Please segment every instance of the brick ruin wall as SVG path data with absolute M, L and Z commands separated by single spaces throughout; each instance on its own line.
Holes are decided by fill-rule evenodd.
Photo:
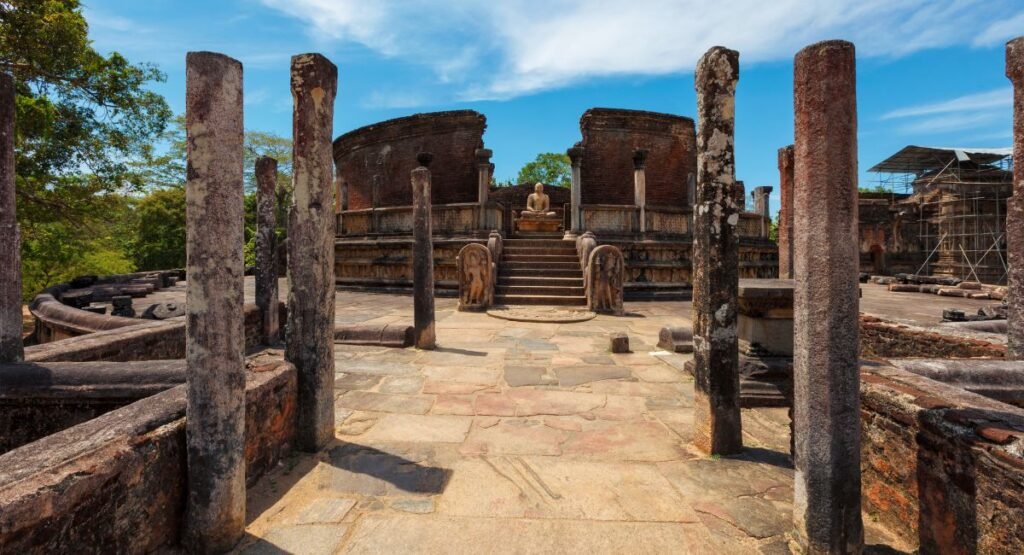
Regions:
M 936 381 L 887 366 L 866 366 L 861 371 L 862 453 L 862 487 L 865 512 L 924 553 L 1024 553 L 1024 410 Z
M 875 317 L 862 314 L 860 318 L 860 334 L 861 356 L 867 358 L 1005 358 L 1007 346 L 978 339 L 941 334 L 929 330 L 886 321 Z
M 927 253 L 921 252 L 917 214 L 900 215 L 900 210 L 894 207 L 893 200 L 902 200 L 906 195 L 860 192 L 859 197 L 858 215 L 859 219 L 858 231 L 859 235 L 860 271 L 871 274 L 915 273 L 923 262 Z
M 634 176 L 633 155 L 636 148 L 648 149 L 645 172 L 646 188 L 646 205 L 651 206 L 683 207 L 688 205 L 688 181 L 696 176 L 696 143 L 694 120 L 682 116 L 634 110 L 591 108 L 579 119 L 584 150 L 581 168 L 581 204 L 634 205 Z
M 418 165 L 416 155 L 422 152 L 430 152 L 435 156 L 430 166 L 432 177 L 431 199 L 433 204 L 470 203 L 478 201 L 478 171 L 476 165 L 475 150 L 483 147 L 483 134 L 486 128 L 486 118 L 480 113 L 468 110 L 419 114 L 372 124 L 341 135 L 334 141 L 333 152 L 339 178 L 348 185 L 348 210 L 372 209 L 374 180 L 378 180 L 379 207 L 411 206 L 412 200 L 409 173 Z

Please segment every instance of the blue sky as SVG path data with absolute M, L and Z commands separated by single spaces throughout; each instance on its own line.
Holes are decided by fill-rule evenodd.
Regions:
M 465 108 L 478 110 L 488 117 L 485 145 L 493 149 L 498 179 L 510 178 L 539 152 L 563 151 L 579 139 L 578 117 L 594 106 L 644 109 L 695 117 L 693 66 L 707 47 L 718 44 L 740 51 L 741 73 L 737 94 L 736 133 L 737 176 L 748 186 L 777 185 L 776 149 L 792 142 L 792 58 L 800 48 L 817 40 L 840 38 L 854 41 L 858 50 L 859 156 L 861 186 L 873 185 L 867 168 L 906 145 L 1001 147 L 1011 145 L 1011 88 L 1004 74 L 1004 42 L 1024 32 L 1024 0 L 528 0 L 84 0 L 91 36 L 100 51 L 119 51 L 135 62 L 154 62 L 167 74 L 167 82 L 154 85 L 178 114 L 184 110 L 184 63 L 186 51 L 215 50 L 240 59 L 245 67 L 246 128 L 291 135 L 289 64 L 291 54 L 321 52 L 339 66 L 339 91 L 335 108 L 335 135 L 366 124 L 418 112 Z M 771 210 L 777 210 L 777 186 Z

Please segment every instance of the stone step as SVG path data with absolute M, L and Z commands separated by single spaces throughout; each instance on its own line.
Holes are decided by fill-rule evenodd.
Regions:
M 495 294 L 495 303 L 499 305 L 544 305 L 567 306 L 586 306 L 586 298 L 583 296 L 564 296 L 530 295 L 503 295 Z
M 574 269 L 559 269 L 539 268 L 532 266 L 512 268 L 501 266 L 499 269 L 499 280 L 508 277 L 537 277 L 568 278 L 583 279 L 583 273 L 578 266 Z
M 551 262 L 566 263 L 580 265 L 580 259 L 570 254 L 543 254 L 539 253 L 535 254 L 510 254 L 506 253 L 502 255 L 502 263 L 515 262 Z
M 575 242 L 558 239 L 507 239 L 503 241 L 503 248 L 518 248 L 522 247 L 527 248 L 572 248 L 575 252 Z
M 574 248 L 568 247 L 520 247 L 522 246 L 510 247 L 503 247 L 503 255 L 520 255 L 543 254 L 578 257 L 577 252 Z
M 531 261 L 511 261 L 503 260 L 499 269 L 528 269 L 553 270 L 572 270 L 581 271 L 580 264 L 576 260 L 562 262 L 550 261 L 541 262 Z
M 510 295 L 545 296 L 584 296 L 584 289 L 582 285 L 574 286 L 557 286 L 545 285 L 535 286 L 505 285 L 499 284 L 496 288 L 496 294 L 505 296 Z
M 555 239 L 564 240 L 564 232 L 559 231 L 557 232 L 517 232 L 512 234 L 507 238 L 512 239 Z
M 566 287 L 583 287 L 583 282 L 582 277 L 553 277 L 515 276 L 499 275 L 498 280 L 498 285 L 519 286 L 543 286 Z

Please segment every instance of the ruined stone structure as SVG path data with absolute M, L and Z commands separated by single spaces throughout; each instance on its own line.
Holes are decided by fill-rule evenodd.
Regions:
M 739 74 L 739 53 L 722 47 L 713 47 L 699 60 L 695 73 L 695 82 L 700 130 L 697 140 L 698 153 L 696 201 L 694 223 L 694 267 L 693 322 L 695 407 L 694 422 L 694 446 L 708 454 L 727 455 L 739 452 L 743 446 L 741 428 L 737 333 L 738 245 L 736 227 L 739 221 L 739 211 L 735 203 L 735 157 L 734 153 L 735 95 Z
M 459 279 L 459 310 L 486 310 L 493 301 L 495 277 L 494 266 L 490 249 L 477 243 L 471 243 L 462 248 L 458 256 L 457 263 Z
M 624 261 L 621 251 L 612 245 L 601 245 L 590 251 L 585 272 L 586 291 L 588 308 L 595 312 L 619 315 L 623 314 L 623 295 Z

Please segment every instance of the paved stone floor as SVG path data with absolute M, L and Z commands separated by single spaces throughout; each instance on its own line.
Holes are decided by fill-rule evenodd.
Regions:
M 336 345 L 336 443 L 317 455 L 296 455 L 250 490 L 248 533 L 239 551 L 254 553 L 784 553 L 791 520 L 793 473 L 788 456 L 788 421 L 786 409 L 743 410 L 745 454 L 729 458 L 710 458 L 691 449 L 693 382 L 680 368 L 687 357 L 656 351 L 657 331 L 666 324 L 689 324 L 689 302 L 627 303 L 628 317 L 601 316 L 587 322 L 568 324 L 521 323 L 455 311 L 455 299 L 437 300 L 438 350 L 430 351 Z M 412 322 L 410 297 L 338 292 L 337 324 Z M 611 331 L 628 331 L 633 354 L 610 354 L 607 339 Z M 893 541 L 865 515 L 869 544 L 889 544 Z

